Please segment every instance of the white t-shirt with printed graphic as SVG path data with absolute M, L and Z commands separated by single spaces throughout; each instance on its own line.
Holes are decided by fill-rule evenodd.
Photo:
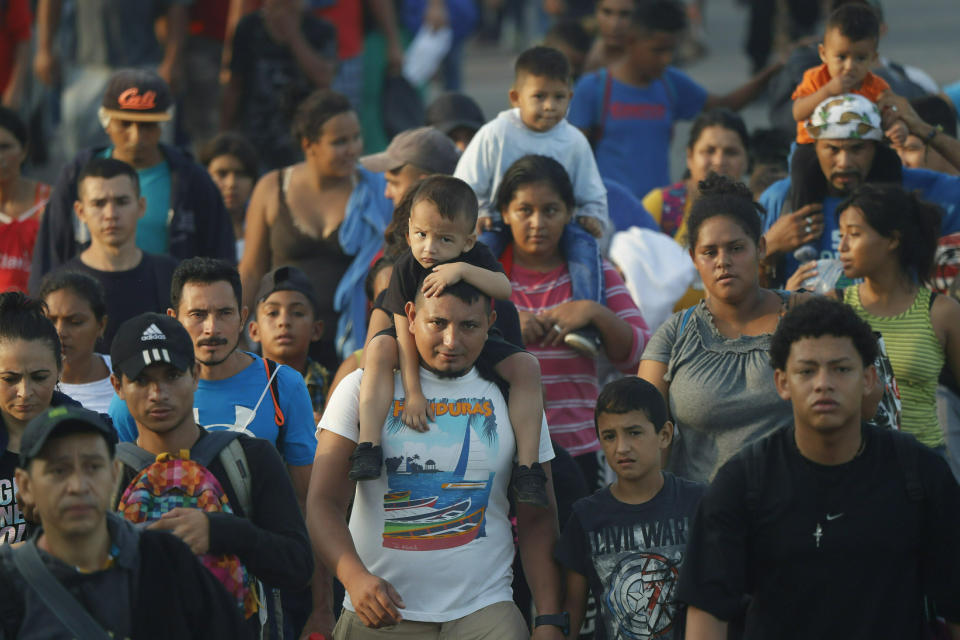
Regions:
M 492 604 L 512 600 L 513 539 L 508 516 L 508 490 L 516 449 L 505 400 L 496 385 L 480 377 L 474 368 L 460 378 L 441 378 L 421 368 L 421 387 L 437 418 L 425 434 L 405 427 L 400 419 L 404 395 L 399 373 L 395 378 L 394 398 L 381 436 L 386 470 L 378 479 L 358 482 L 349 526 L 358 554 L 368 570 L 394 585 L 407 607 L 401 610 L 405 620 L 443 622 L 460 618 Z M 355 441 L 359 440 L 358 401 L 362 370 L 345 377 L 329 400 L 318 427 Z M 540 434 L 540 462 L 547 462 L 554 456 L 545 419 Z M 354 611 L 348 594 L 343 606 Z

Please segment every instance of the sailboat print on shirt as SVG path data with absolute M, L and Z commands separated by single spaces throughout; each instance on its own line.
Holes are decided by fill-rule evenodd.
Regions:
M 441 488 L 446 490 L 455 489 L 482 489 L 487 486 L 489 471 L 485 450 L 470 423 L 473 416 L 467 422 L 464 439 L 457 465 L 454 471 L 454 477 L 458 480 L 441 484 Z
M 388 420 L 384 444 L 389 489 L 384 496 L 383 547 L 414 551 L 446 549 L 465 545 L 484 535 L 484 517 L 493 477 L 489 460 L 496 455 L 498 444 L 495 416 L 485 408 L 489 406 L 484 400 L 471 398 L 448 402 L 444 399 L 435 403 L 436 424 L 432 426 L 429 436 L 406 429 L 399 420 Z M 446 406 L 448 411 L 436 410 L 438 405 Z M 394 411 L 397 419 L 402 408 Z

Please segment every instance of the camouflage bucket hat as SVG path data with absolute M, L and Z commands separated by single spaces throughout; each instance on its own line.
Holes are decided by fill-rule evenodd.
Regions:
M 881 141 L 883 136 L 880 111 L 876 104 L 864 97 L 856 94 L 845 94 L 843 95 L 830 97 L 819 104 L 805 125 L 807 131 L 813 139 L 860 139 Z

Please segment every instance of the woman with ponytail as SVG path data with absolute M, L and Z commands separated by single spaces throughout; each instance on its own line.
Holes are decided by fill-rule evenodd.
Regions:
M 938 424 L 936 409 L 936 393 L 938 378 L 945 363 L 955 372 L 960 372 L 960 304 L 948 296 L 936 295 L 926 288 L 932 273 L 942 211 L 937 205 L 922 201 L 899 186 L 868 183 L 858 188 L 837 208 L 841 237 L 839 252 L 845 276 L 863 281 L 842 291 L 843 300 L 882 335 L 900 391 L 902 404 L 901 428 L 932 448 L 944 449 L 944 435 Z
M 0 512 L 13 514 L 13 518 L 0 520 L 0 544 L 18 542 L 25 539 L 28 525 L 20 510 L 14 507 L 15 491 L 13 480 L 15 468 L 18 464 L 21 437 L 27 423 L 49 407 L 64 404 L 78 405 L 75 401 L 55 390 L 61 371 L 61 346 L 56 329 L 46 317 L 44 302 L 27 297 L 19 292 L 0 293 Z

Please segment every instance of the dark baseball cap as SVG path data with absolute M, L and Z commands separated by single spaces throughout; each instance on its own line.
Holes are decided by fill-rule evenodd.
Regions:
M 186 330 L 176 319 L 166 315 L 155 313 L 144 313 L 128 320 L 119 327 L 113 339 L 111 349 L 111 357 L 114 368 L 131 379 L 137 378 L 146 366 L 156 363 L 167 363 L 182 371 L 186 371 L 194 362 L 194 352 L 192 340 Z
M 398 169 L 408 164 L 413 165 L 430 173 L 452 175 L 459 159 L 459 152 L 453 142 L 441 131 L 433 127 L 422 127 L 401 132 L 394 137 L 385 151 L 360 158 L 361 164 L 369 170 L 376 172 L 384 172 Z
M 118 440 L 116 430 L 104 421 L 97 413 L 78 406 L 59 406 L 50 408 L 35 417 L 27 424 L 21 438 L 19 461 L 19 467 L 26 469 L 30 461 L 38 455 L 47 441 L 59 431 L 69 428 L 75 431 L 96 433 L 104 437 L 112 453 Z
M 474 100 L 465 94 L 454 92 L 448 92 L 437 97 L 426 109 L 426 123 L 448 135 L 454 130 L 461 127 L 478 130 L 485 124 L 486 120 L 480 107 Z
M 255 300 L 258 305 L 276 291 L 295 291 L 304 295 L 310 303 L 316 316 L 319 312 L 319 307 L 314 287 L 304 272 L 294 266 L 282 266 L 264 275 L 261 280 Z
M 155 122 L 169 121 L 172 116 L 170 109 L 173 103 L 172 96 L 168 86 L 161 77 L 150 71 L 138 69 L 123 69 L 113 74 L 109 80 L 103 97 L 102 106 L 106 116 L 128 121 Z

